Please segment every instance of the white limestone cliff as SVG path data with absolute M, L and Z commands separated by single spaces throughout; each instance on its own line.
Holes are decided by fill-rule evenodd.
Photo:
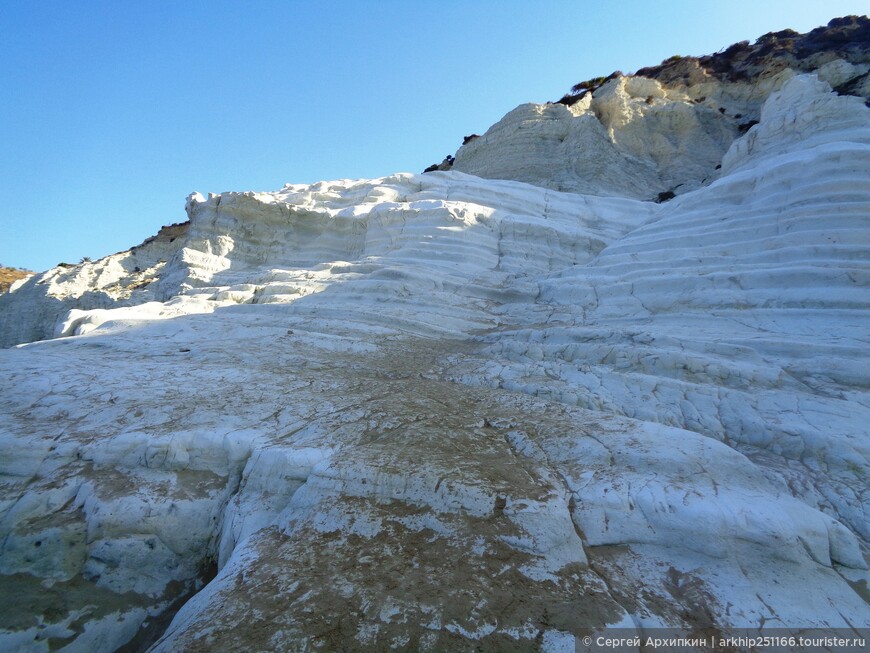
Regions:
M 667 66 L 667 82 L 639 75 L 627 76 L 617 73 L 578 99 L 567 96 L 565 103 L 527 104 L 513 109 L 481 136 L 469 139 L 457 152 L 451 169 L 491 179 L 512 179 L 565 191 L 655 200 L 662 194 L 680 195 L 719 179 L 721 159 L 738 136 L 758 121 L 763 103 L 797 72 L 793 68 L 773 69 L 752 77 L 729 80 L 704 69 L 695 58 L 685 58 Z M 855 63 L 836 57 L 806 65 L 822 80 L 837 88 L 855 82 L 852 94 L 870 98 L 870 55 L 864 55 Z
M 155 283 L 161 276 L 164 266 L 184 240 L 187 225 L 183 223 L 165 227 L 155 236 L 128 250 L 94 261 L 84 259 L 77 265 L 62 263 L 42 274 L 34 275 L 16 283 L 8 293 L 0 293 L 0 348 L 57 336 L 59 324 L 70 310 L 88 310 L 140 304 L 150 301 L 163 301 L 174 295 L 180 288 L 168 288 L 165 283 L 159 292 Z
M 691 190 L 716 176 L 715 167 L 738 133 L 734 120 L 716 110 L 718 102 L 712 97 L 704 104 L 694 104 L 684 91 L 669 91 L 652 79 L 621 76 L 603 85 L 595 94 L 570 107 L 560 104 L 526 104 L 513 110 L 481 136 L 470 141 L 457 151 L 453 169 L 493 179 L 515 179 L 560 190 L 653 200 L 659 193 L 675 189 Z
M 836 95 L 819 77 L 786 71 L 769 77 L 764 91 L 726 91 L 746 112 L 760 92 L 755 125 L 742 136 L 698 103 L 683 107 L 657 82 L 618 78 L 579 108 L 523 106 L 455 160 L 512 166 L 511 176 L 540 175 L 560 128 L 602 147 L 601 169 L 566 167 L 538 185 L 448 172 L 286 186 L 277 192 L 190 196 L 186 233 L 153 257 L 154 278 L 133 304 L 74 310 L 50 321 L 60 337 L 0 351 L 0 638 L 0 648 L 27 651 L 112 651 L 124 645 L 162 652 L 205 650 L 573 650 L 583 636 L 616 625 L 641 633 L 660 626 L 727 632 L 870 627 L 868 540 L 870 431 L 870 238 L 870 110 L 860 98 Z M 6 310 L 45 301 L 17 294 L 42 283 L 61 296 L 62 273 L 55 270 L 22 285 L 7 301 Z M 656 189 L 684 177 L 697 181 L 696 188 L 660 205 L 628 186 Z M 124 265 L 124 254 L 74 270 L 68 280 L 96 290 L 111 284 L 83 279 Z M 664 125 L 686 125 L 686 143 L 656 144 Z M 583 180 L 597 195 L 553 190 Z M 840 83 L 855 71 L 836 64 L 828 72 Z M 516 147 L 513 163 L 494 153 Z

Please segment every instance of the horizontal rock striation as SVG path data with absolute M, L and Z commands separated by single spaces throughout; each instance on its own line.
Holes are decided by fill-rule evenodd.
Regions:
M 277 192 L 189 196 L 186 224 L 134 251 L 29 279 L 4 300 L 4 338 L 62 336 L 0 351 L 0 648 L 25 651 L 386 650 L 573 651 L 583 638 L 616 626 L 641 635 L 661 626 L 726 636 L 743 627 L 761 635 L 817 628 L 870 629 L 867 477 L 870 435 L 870 239 L 870 110 L 861 98 L 832 92 L 833 74 L 863 74 L 844 46 L 812 76 L 789 67 L 726 87 L 713 69 L 710 84 L 758 123 L 741 132 L 714 106 L 674 99 L 672 81 L 617 77 L 571 106 L 528 107 L 463 147 L 507 166 L 497 149 L 532 134 L 517 163 L 538 185 L 461 173 L 462 149 L 452 171 L 286 186 Z M 600 171 L 569 169 L 567 150 L 544 178 L 552 134 L 568 125 L 588 125 L 565 137 L 601 141 Z M 695 181 L 669 201 L 655 202 L 650 192 L 685 175 Z M 595 194 L 555 191 L 574 180 Z M 108 299 L 86 311 L 87 291 Z M 67 307 L 61 316 L 47 309 L 50 297 Z M 668 138 L 688 124 L 681 146 Z
M 816 480 L 806 499 L 845 518 L 853 529 L 868 538 L 866 480 L 868 401 L 862 390 L 870 386 L 864 335 L 870 328 L 867 217 L 870 212 L 870 188 L 861 182 L 861 170 L 870 165 L 870 113 L 858 98 L 833 96 L 823 82 L 799 76 L 766 102 L 760 123 L 730 149 L 723 162 L 724 177 L 707 188 L 675 200 L 659 216 L 606 249 L 590 265 L 560 272 L 542 282 L 540 300 L 559 307 L 544 329 L 531 317 L 534 326 L 495 338 L 490 351 L 505 359 L 505 366 L 489 359 L 481 382 L 560 399 L 569 403 L 690 429 L 730 443 L 746 453 L 769 452 L 788 462 L 777 472 L 787 478 L 798 462 Z M 536 382 L 528 372 L 533 364 L 538 370 Z
M 61 263 L 44 273 L 33 275 L 15 286 L 12 292 L 0 294 L 0 348 L 55 337 L 58 333 L 59 322 L 72 310 L 88 310 L 141 304 L 150 301 L 164 301 L 180 290 L 164 285 L 159 292 L 153 282 L 158 280 L 165 265 L 182 243 L 187 231 L 187 222 L 163 227 L 157 235 L 130 249 L 95 261 L 84 259 L 78 264 Z
M 764 35 L 753 45 L 743 41 L 717 54 L 699 58 L 675 56 L 656 67 L 642 69 L 633 75 L 616 74 L 579 84 L 557 103 L 523 105 L 510 112 L 480 137 L 467 141 L 456 153 L 453 169 L 491 179 L 512 179 L 565 191 L 644 199 L 669 198 L 708 184 L 720 177 L 719 163 L 733 141 L 758 121 L 760 110 L 767 98 L 798 72 L 813 72 L 841 92 L 870 99 L 870 19 L 848 16 L 802 36 L 790 30 Z

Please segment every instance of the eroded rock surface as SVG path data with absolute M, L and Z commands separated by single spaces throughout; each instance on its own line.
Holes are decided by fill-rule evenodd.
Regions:
M 0 348 L 59 336 L 58 326 L 70 310 L 88 310 L 140 304 L 150 301 L 163 301 L 174 295 L 180 289 L 163 286 L 159 291 L 154 283 L 158 280 L 166 263 L 183 243 L 187 232 L 187 222 L 163 227 L 157 235 L 130 249 L 95 261 L 84 259 L 78 264 L 61 263 L 44 273 L 33 275 L 15 284 L 10 293 L 0 293 Z
M 630 76 L 619 73 L 582 83 L 557 103 L 520 105 L 478 138 L 468 140 L 456 153 L 453 169 L 487 178 L 518 180 L 559 190 L 653 200 L 683 194 L 719 179 L 721 159 L 733 141 L 759 121 L 762 104 L 796 73 L 812 72 L 842 93 L 870 99 L 870 19 L 855 16 L 831 21 L 830 25 L 803 35 L 787 30 L 762 36 L 753 46 L 744 41 L 722 52 L 704 57 L 672 57 L 660 66 L 642 69 Z
M 186 233 L 155 258 L 160 269 L 135 303 L 72 311 L 55 320 L 58 338 L 0 351 L 0 648 L 21 651 L 206 650 L 574 650 L 577 639 L 615 625 L 640 633 L 664 625 L 724 634 L 734 629 L 870 628 L 867 588 L 870 283 L 870 185 L 870 111 L 858 97 L 835 94 L 819 76 L 778 71 L 748 133 L 715 139 L 682 167 L 720 165 L 719 177 L 664 203 L 569 193 L 515 181 L 493 181 L 453 171 L 287 186 L 278 192 L 190 196 Z M 613 120 L 635 99 L 623 77 L 612 85 Z M 666 109 L 640 118 L 657 130 Z M 713 120 L 710 134 L 726 134 L 727 124 Z M 122 265 L 109 257 L 92 269 Z M 43 283 L 61 283 L 56 270 Z

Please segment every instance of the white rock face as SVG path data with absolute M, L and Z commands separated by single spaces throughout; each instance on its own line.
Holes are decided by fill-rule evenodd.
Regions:
M 739 132 L 734 118 L 718 111 L 720 97 L 705 97 L 703 103 L 695 103 L 685 89 L 666 89 L 655 80 L 639 77 L 617 77 L 570 108 L 561 104 L 526 104 L 512 111 L 480 137 L 470 141 L 457 151 L 454 169 L 492 179 L 515 179 L 560 190 L 653 200 L 661 192 L 677 190 L 683 194 L 718 176 L 715 167 Z M 757 86 L 746 84 L 745 95 Z M 710 83 L 711 90 L 721 88 L 722 84 Z
M 499 128 L 533 143 L 548 141 L 565 125 L 589 124 L 571 137 L 598 139 L 606 151 L 598 181 L 629 187 L 633 179 L 612 177 L 620 169 L 651 185 L 721 164 L 721 178 L 664 204 L 564 192 L 514 181 L 486 180 L 455 171 L 285 187 L 279 191 L 188 198 L 189 227 L 139 304 L 69 312 L 58 321 L 60 338 L 0 351 L 0 615 L 0 649 L 111 651 L 129 642 L 159 652 L 206 650 L 571 650 L 588 633 L 616 625 L 640 632 L 662 626 L 767 632 L 769 628 L 870 627 L 867 585 L 870 328 L 870 184 L 870 112 L 860 99 L 836 96 L 818 78 L 782 73 L 750 132 L 737 139 L 715 115 L 669 105 L 668 91 L 642 80 L 617 79 L 577 115 L 561 105 L 522 108 Z M 691 135 L 672 152 L 654 144 L 656 131 L 670 119 Z
M 722 157 L 741 132 L 759 120 L 762 104 L 796 73 L 789 68 L 748 81 L 723 82 L 691 62 L 685 62 L 685 81 L 662 85 L 657 80 L 639 76 L 617 76 L 569 107 L 562 104 L 525 104 L 513 110 L 481 136 L 466 143 L 457 151 L 453 169 L 491 179 L 513 179 L 564 191 L 654 200 L 662 193 L 684 194 L 719 179 Z M 867 74 L 870 64 L 855 64 L 835 58 L 818 67 L 816 76 L 835 87 Z M 868 96 L 863 86 L 854 90 Z
M 178 292 L 179 288 L 172 288 L 166 285 L 159 292 L 155 283 L 161 276 L 164 266 L 183 242 L 187 224 L 166 226 L 155 236 L 128 251 L 108 256 L 95 262 L 84 260 L 77 265 L 63 263 L 41 274 L 31 276 L 13 285 L 9 293 L 0 294 L 0 348 L 53 337 L 59 334 L 60 324 L 70 310 L 96 309 L 141 304 L 150 300 L 164 301 Z

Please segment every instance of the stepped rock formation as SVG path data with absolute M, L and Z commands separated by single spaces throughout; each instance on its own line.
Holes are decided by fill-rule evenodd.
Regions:
M 158 234 L 130 250 L 105 257 L 95 262 L 85 259 L 77 265 L 63 263 L 39 275 L 34 276 L 13 286 L 14 293 L 0 294 L 0 348 L 55 337 L 58 322 L 72 309 L 116 308 L 121 306 L 138 305 L 150 301 L 163 301 L 172 297 L 181 288 L 159 289 L 162 269 L 175 252 L 182 246 L 189 225 L 183 223 L 163 227 Z
M 627 77 L 620 73 L 579 84 L 556 104 L 525 104 L 512 111 L 480 137 L 467 140 L 457 152 L 451 168 L 488 178 L 513 179 L 566 191 L 648 199 L 691 191 L 719 177 L 718 165 L 734 139 L 758 121 L 764 100 L 797 73 L 811 71 L 839 91 L 870 98 L 870 23 L 851 17 L 833 20 L 829 26 L 801 35 L 789 30 L 761 37 L 754 46 L 745 41 L 717 54 L 699 58 L 677 56 Z
M 47 339 L 0 351 L 0 649 L 16 651 L 272 651 L 397 650 L 576 651 L 583 638 L 616 627 L 640 634 L 667 626 L 705 634 L 801 632 L 813 628 L 870 629 L 868 582 L 870 417 L 870 109 L 865 105 L 867 72 L 866 19 L 839 19 L 828 30 L 853 34 L 836 48 L 790 59 L 753 51 L 736 66 L 681 85 L 656 68 L 647 76 L 613 78 L 574 103 L 522 106 L 458 151 L 452 171 L 286 186 L 278 192 L 189 196 L 188 223 L 174 226 L 132 251 L 36 275 L 0 298 L 3 343 Z M 741 132 L 734 112 L 758 123 Z M 673 187 L 675 199 L 650 201 Z M 739 68 L 748 78 L 720 80 Z

